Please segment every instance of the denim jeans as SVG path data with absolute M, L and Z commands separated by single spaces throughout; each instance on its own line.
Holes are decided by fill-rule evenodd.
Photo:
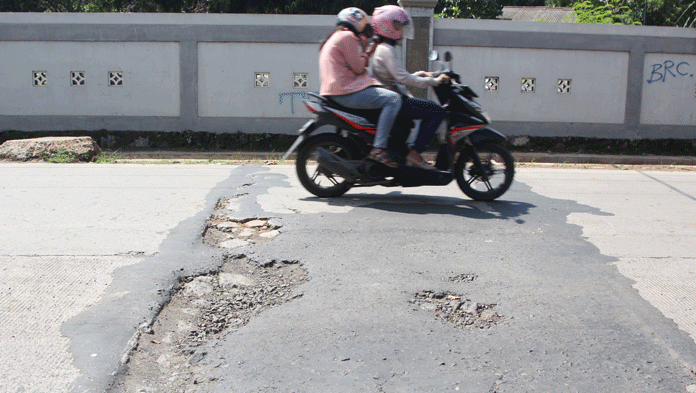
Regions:
M 388 140 L 392 127 L 401 107 L 402 103 L 400 94 L 387 89 L 372 86 L 351 94 L 331 96 L 331 99 L 343 106 L 355 109 L 377 109 L 382 108 L 377 124 L 373 147 L 382 148 L 387 148 Z
M 432 101 L 413 97 L 403 99 L 400 115 L 401 116 L 413 119 L 422 119 L 416 133 L 412 148 L 419 153 L 423 152 L 439 127 L 443 120 L 447 117 L 447 113 L 443 107 Z

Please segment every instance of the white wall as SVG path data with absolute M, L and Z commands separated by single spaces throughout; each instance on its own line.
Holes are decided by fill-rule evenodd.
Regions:
M 648 53 L 645 57 L 642 109 L 641 114 L 641 123 L 648 124 L 689 125 L 696 125 L 696 55 L 692 55 L 661 53 Z
M 0 130 L 42 131 L 53 130 L 96 130 L 248 132 L 294 133 L 310 115 L 300 101 L 305 93 L 319 91 L 318 58 L 319 43 L 333 28 L 336 17 L 325 15 L 60 14 L 0 14 Z M 696 29 L 566 24 L 553 23 L 435 19 L 433 37 L 434 48 L 453 52 L 455 69 L 476 92 L 493 117 L 496 128 L 509 135 L 570 136 L 625 138 L 696 138 Z M 44 86 L 32 85 L 32 71 L 48 71 L 48 83 Z M 85 71 L 86 85 L 70 86 L 70 71 Z M 108 71 L 123 71 L 123 86 L 108 86 Z M 570 95 L 557 93 L 558 79 L 572 79 Z M 484 90 L 484 77 L 499 77 L 498 92 Z M 268 86 L 255 87 L 256 72 L 270 73 Z M 535 78 L 535 92 L 521 92 L 522 78 Z M 294 74 L 307 74 L 306 86 L 294 86 Z
M 462 77 L 462 83 L 468 84 L 480 96 L 480 101 L 496 121 L 572 122 L 585 123 L 623 123 L 625 116 L 628 58 L 628 52 L 617 52 L 504 48 L 466 47 L 439 47 L 440 51 L 448 50 L 454 55 L 453 67 Z M 484 89 L 485 77 L 499 77 L 498 91 Z M 557 93 L 558 79 L 571 79 L 570 93 Z M 534 78 L 536 87 L 533 92 L 522 92 L 522 78 Z
M 0 115 L 37 115 L 41 116 L 58 115 L 85 116 L 179 116 L 179 88 L 180 84 L 179 45 L 174 42 L 108 42 L 0 41 Z M 84 71 L 86 84 L 79 86 L 71 86 L 71 71 Z M 109 86 L 109 75 L 111 71 L 123 71 L 123 84 L 119 86 Z M 47 71 L 47 85 L 34 86 L 33 81 L 33 71 Z
M 249 43 L 213 42 L 198 44 L 199 68 L 199 83 L 198 88 L 199 106 L 199 117 L 257 117 L 280 118 L 286 117 L 307 118 L 309 114 L 301 102 L 302 94 L 310 91 L 315 92 L 319 91 L 318 63 L 318 44 L 285 44 L 271 43 L 267 44 Z M 269 73 L 268 86 L 256 87 L 255 75 L 257 73 Z M 294 74 L 307 74 L 307 87 L 295 87 Z

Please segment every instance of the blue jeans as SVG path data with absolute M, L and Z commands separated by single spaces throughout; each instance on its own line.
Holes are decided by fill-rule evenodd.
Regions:
M 446 110 L 441 106 L 432 101 L 413 97 L 403 99 L 400 116 L 406 117 L 414 120 L 421 119 L 412 148 L 419 153 L 423 152 L 439 127 L 441 123 L 447 116 Z
M 401 107 L 402 103 L 401 96 L 397 93 L 387 89 L 372 86 L 351 94 L 330 96 L 337 103 L 348 108 L 359 109 L 382 109 L 376 128 L 376 134 L 373 143 L 373 147 L 380 148 L 387 148 L 388 140 L 392 127 Z

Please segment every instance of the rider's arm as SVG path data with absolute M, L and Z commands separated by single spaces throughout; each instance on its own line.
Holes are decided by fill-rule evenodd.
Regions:
M 390 45 L 380 44 L 377 49 L 373 57 L 373 65 L 381 68 L 387 70 L 390 75 L 399 83 L 404 85 L 425 88 L 429 86 L 434 86 L 438 84 L 435 78 L 427 75 L 423 70 L 412 74 L 407 71 L 396 56 L 396 49 Z
M 342 35 L 337 43 L 338 48 L 343 55 L 345 62 L 350 70 L 354 72 L 357 75 L 361 75 L 367 72 L 365 68 L 368 64 L 369 56 L 361 51 L 361 45 L 359 40 L 351 31 L 342 32 Z

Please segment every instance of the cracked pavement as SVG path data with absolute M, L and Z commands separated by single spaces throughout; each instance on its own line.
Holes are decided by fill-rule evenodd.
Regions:
M 696 172 L 519 168 L 513 187 L 495 204 L 469 201 L 454 184 L 444 187 L 354 189 L 340 199 L 318 200 L 301 188 L 291 166 L 175 165 L 69 165 L 0 163 L 1 214 L 0 219 L 0 338 L 0 392 L 96 392 L 106 390 L 129 359 L 131 349 L 168 300 L 178 280 L 220 268 L 227 253 L 243 253 L 259 264 L 279 258 L 300 262 L 310 279 L 299 287 L 302 297 L 258 314 L 245 326 L 204 345 L 207 359 L 197 362 L 207 382 L 197 386 L 198 392 L 340 391 L 363 392 L 457 391 L 480 392 L 569 391 L 696 392 L 696 334 L 696 251 L 692 240 L 696 234 Z M 227 249 L 206 246 L 202 240 L 207 221 L 222 198 L 226 198 L 229 219 L 271 218 L 281 227 L 277 236 L 266 242 Z M 500 320 L 486 329 L 466 329 L 443 320 L 412 301 L 418 293 L 459 294 L 472 303 L 493 305 Z

